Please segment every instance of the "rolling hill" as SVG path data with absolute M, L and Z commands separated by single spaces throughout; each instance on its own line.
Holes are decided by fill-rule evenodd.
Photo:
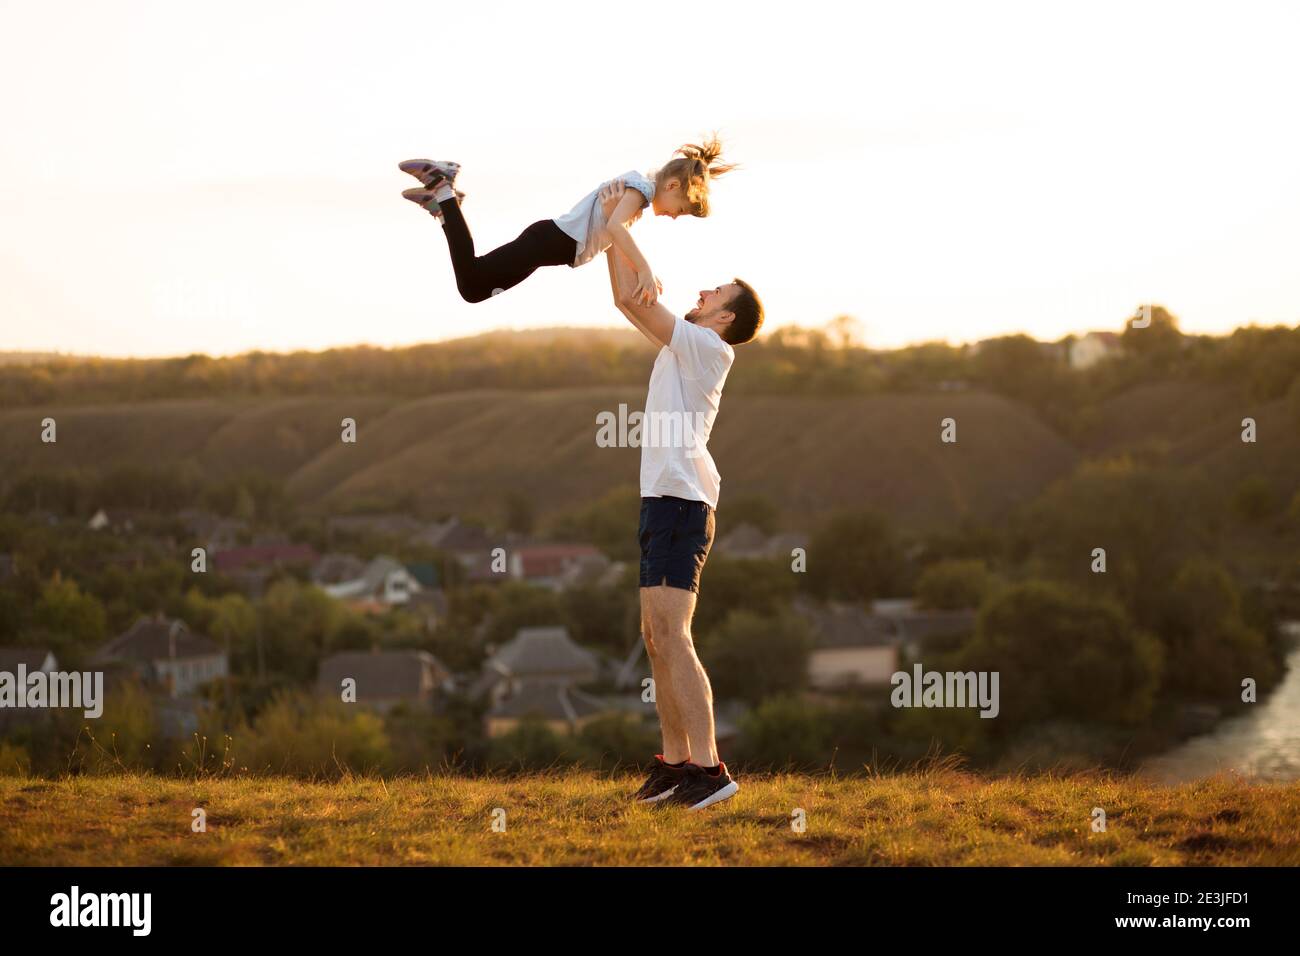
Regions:
M 35 470 L 192 462 L 215 478 L 252 467 L 284 479 L 292 496 L 310 510 L 347 511 L 357 500 L 410 494 L 423 512 L 491 515 L 511 492 L 526 492 L 543 512 L 579 506 L 620 486 L 636 486 L 639 457 L 635 448 L 599 448 L 595 442 L 597 413 L 642 406 L 644 388 L 599 387 L 530 392 L 487 391 L 444 394 L 417 400 L 307 398 L 214 401 L 204 400 L 11 410 L 0 414 L 0 465 L 11 477 Z M 796 523 L 837 507 L 869 505 L 886 511 L 902 526 L 933 526 L 967 515 L 993 518 L 1073 468 L 1079 453 L 1034 418 L 1029 410 L 987 392 L 963 392 L 844 397 L 733 396 L 725 400 L 710 443 L 729 495 L 759 493 L 778 501 Z M 939 421 L 948 415 L 958 420 L 958 443 L 939 443 Z M 48 415 L 58 422 L 57 444 L 39 442 L 40 421 Z M 339 436 L 344 416 L 358 421 L 358 442 L 344 445 Z
M 426 514 L 496 515 L 509 493 L 524 492 L 543 514 L 582 505 L 618 487 L 636 487 L 638 450 L 596 446 L 596 414 L 643 404 L 644 386 L 596 386 L 553 390 L 452 392 L 418 399 L 367 397 L 240 398 L 21 408 L 0 412 L 0 467 L 10 479 L 37 470 L 191 462 L 214 478 L 254 468 L 283 479 L 291 495 L 308 511 L 346 512 L 362 501 L 407 496 Z M 1098 406 L 1078 448 L 1049 428 L 1025 405 L 979 389 L 844 396 L 727 395 L 710 443 L 724 480 L 723 511 L 729 496 L 760 493 L 779 503 L 794 528 L 836 508 L 871 505 L 909 531 L 943 527 L 967 515 L 994 522 L 1074 469 L 1080 458 L 1141 447 L 1160 447 L 1173 464 L 1204 468 L 1227 487 L 1245 474 L 1266 473 L 1290 489 L 1297 483 L 1300 439 L 1281 402 L 1252 407 L 1233 390 L 1168 383 L 1141 387 Z M 1244 408 L 1260 421 L 1261 443 L 1246 447 L 1237 439 Z M 58 444 L 40 443 L 40 421 L 48 415 L 58 422 Z M 940 421 L 949 415 L 957 421 L 957 444 L 939 442 Z M 349 416 L 359 424 L 356 444 L 340 441 L 340 422 Z

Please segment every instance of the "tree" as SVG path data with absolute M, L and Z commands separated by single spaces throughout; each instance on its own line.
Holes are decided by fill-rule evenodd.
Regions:
M 507 530 L 527 536 L 533 532 L 536 522 L 536 514 L 534 502 L 530 496 L 522 492 L 512 491 L 507 495 L 504 506 L 505 516 L 505 523 Z
M 315 586 L 303 585 L 293 579 L 283 578 L 270 585 L 259 608 L 259 624 L 267 668 L 304 681 L 314 677 L 318 657 L 334 648 L 336 638 L 344 623 L 347 612 L 339 602 Z
M 1154 630 L 1158 616 L 1157 598 L 1186 555 L 1211 550 L 1222 521 L 1218 496 L 1202 477 L 1177 469 L 1140 466 L 1127 457 L 1084 463 L 1075 473 L 1054 485 L 1014 518 L 1013 549 L 1043 575 L 1066 582 L 1086 592 L 1101 590 L 1116 595 L 1140 625 Z M 1096 548 L 1105 550 L 1106 573 L 1093 571 Z
M 978 607 L 993 586 L 993 579 L 982 559 L 940 561 L 931 565 L 919 576 L 916 586 L 916 594 L 922 607 L 949 610 Z
M 759 494 L 748 494 L 739 496 L 727 502 L 726 519 L 728 528 L 733 528 L 748 522 L 766 535 L 771 535 L 776 531 L 780 520 L 780 509 L 770 498 Z
M 655 752 L 661 741 L 660 734 L 643 722 L 628 714 L 619 713 L 600 716 L 590 721 L 579 730 L 578 737 L 584 753 L 583 762 L 591 766 L 599 767 L 617 764 L 636 764 Z
M 774 694 L 797 691 L 805 686 L 807 679 L 808 659 L 813 643 L 808 626 L 801 618 L 789 612 L 774 616 L 761 615 L 749 609 L 738 609 L 730 612 L 721 628 L 703 637 L 699 643 L 699 654 L 710 675 L 715 695 L 757 702 Z
M 794 695 L 784 695 L 765 700 L 742 720 L 744 758 L 746 763 L 781 768 L 792 766 L 804 768 L 823 767 L 829 763 L 833 748 L 831 743 L 834 732 L 831 716 L 826 709 L 805 701 Z
M 499 586 L 493 596 L 492 608 L 484 635 L 484 641 L 499 647 L 514 638 L 519 629 L 532 626 L 548 626 L 562 623 L 566 619 L 560 596 L 556 592 L 517 581 L 510 581 Z
M 1121 337 L 1122 348 L 1128 353 L 1146 358 L 1166 361 L 1180 350 L 1183 336 L 1178 327 L 1177 319 L 1161 305 L 1146 305 L 1136 310 L 1135 316 L 1144 316 L 1149 313 L 1150 323 L 1144 327 L 1136 327 L 1132 321 L 1126 321 Z
M 904 561 L 887 519 L 875 511 L 863 509 L 836 513 L 814 534 L 808 552 L 807 587 L 820 596 L 852 600 L 869 600 L 899 592 L 905 586 Z
M 565 621 L 575 642 L 590 646 L 598 646 L 620 655 L 626 652 L 630 640 L 637 631 L 639 619 L 638 594 L 635 586 L 584 584 L 565 589 L 561 596 Z
M 1032 403 L 1039 407 L 1069 399 L 1078 385 L 1065 362 L 1045 350 L 1043 345 L 1028 335 L 1018 334 L 999 337 L 983 343 L 971 361 L 972 376 L 987 388 L 1005 395 Z
M 1058 718 L 1132 726 L 1150 716 L 1162 675 L 1163 655 L 1158 639 L 1136 627 L 1114 599 L 1092 597 L 1063 585 L 1037 579 L 1006 588 L 988 602 L 978 614 L 975 637 L 962 656 L 965 668 L 999 672 L 1000 715 L 996 722 L 1011 732 L 1032 723 Z
M 555 537 L 590 542 L 615 560 L 637 560 L 638 548 L 635 531 L 635 522 L 640 506 L 639 493 L 635 487 L 625 485 L 614 489 L 597 500 L 563 515 L 553 522 L 552 531 Z
M 239 728 L 233 733 L 235 765 L 256 772 L 271 772 L 336 778 L 348 772 L 363 772 L 389 765 L 391 761 L 390 745 L 380 718 L 369 711 L 334 700 L 320 700 L 303 693 L 286 692 L 278 695 L 257 718 L 252 727 Z
M 1169 676 L 1167 682 L 1171 691 L 1188 696 L 1223 700 L 1238 697 L 1242 677 L 1252 677 L 1263 686 L 1271 685 L 1276 675 L 1276 667 L 1263 634 L 1248 625 L 1243 618 L 1243 601 L 1235 581 L 1222 564 L 1202 556 L 1192 556 L 1185 561 L 1164 594 L 1164 612 L 1161 636 L 1165 645 Z
M 56 577 L 50 579 L 43 587 L 32 616 L 33 626 L 44 632 L 53 646 L 57 657 L 74 659 L 101 642 L 106 634 L 106 617 L 104 607 L 94 595 L 83 593 L 75 581 Z
M 728 558 L 718 555 L 709 559 L 702 574 L 700 586 L 701 599 L 698 603 L 692 625 L 692 633 L 706 634 L 719 627 L 732 609 L 743 608 L 765 617 L 773 617 L 788 609 L 796 592 L 798 575 L 792 572 L 788 561 Z
M 562 736 L 556 733 L 541 718 L 530 717 L 522 719 L 512 731 L 490 740 L 487 761 L 490 766 L 505 769 L 540 770 L 563 764 L 572 764 L 577 762 L 583 748 L 576 739 L 567 735 Z

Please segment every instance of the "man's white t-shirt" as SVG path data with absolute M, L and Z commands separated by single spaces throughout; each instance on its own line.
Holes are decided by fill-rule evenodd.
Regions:
M 705 502 L 717 509 L 721 477 L 706 446 L 720 403 L 722 389 L 734 359 L 734 350 L 715 331 L 697 326 L 680 317 L 675 319 L 671 342 L 659 351 L 650 380 L 641 432 L 641 497 L 671 496 Z

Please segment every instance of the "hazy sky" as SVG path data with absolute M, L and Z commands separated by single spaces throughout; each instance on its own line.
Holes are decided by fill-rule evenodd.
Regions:
M 415 182 L 394 168 L 403 157 L 459 159 L 466 216 L 482 252 L 515 236 L 528 222 L 561 214 L 601 180 L 630 168 L 652 170 L 680 143 L 716 126 L 742 169 L 715 184 L 711 219 L 640 220 L 633 233 L 664 285 L 667 306 L 685 311 L 700 290 L 741 275 L 765 297 L 770 324 L 821 324 L 844 312 L 860 319 L 867 343 L 880 348 L 937 338 L 957 343 L 1020 330 L 1044 339 L 1092 328 L 1118 329 L 1139 301 L 1163 302 L 1190 332 L 1300 321 L 1300 15 L 1295 4 L 817 4 L 727 4 L 268 2 L 0 2 L 0 309 L 0 349 L 52 349 L 119 356 L 415 343 L 503 327 L 616 324 L 603 263 L 544 270 L 511 292 L 474 307 L 458 298 L 440 228 L 398 193 Z

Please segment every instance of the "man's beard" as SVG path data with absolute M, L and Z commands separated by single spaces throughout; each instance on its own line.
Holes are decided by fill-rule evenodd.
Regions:
M 695 308 L 686 313 L 684 317 L 685 320 L 694 324 L 701 316 L 701 309 Z

